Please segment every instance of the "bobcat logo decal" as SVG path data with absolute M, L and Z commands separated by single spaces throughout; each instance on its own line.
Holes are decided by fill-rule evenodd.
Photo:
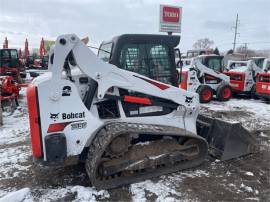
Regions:
M 58 120 L 59 116 L 58 118 L 59 113 L 53 114 L 54 113 L 50 113 L 50 118 L 54 120 L 55 122 L 57 118 Z
M 62 96 L 70 96 L 70 95 L 72 91 L 71 92 L 71 87 L 69 86 L 64 86 L 62 92 Z
M 188 103 L 192 103 L 193 97 L 188 97 L 186 96 L 185 102 Z

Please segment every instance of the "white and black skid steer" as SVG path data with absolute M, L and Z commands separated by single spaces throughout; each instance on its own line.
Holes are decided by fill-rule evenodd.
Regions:
M 224 73 L 230 77 L 230 84 L 234 92 L 238 94 L 244 94 L 249 95 L 253 98 L 255 98 L 256 90 L 256 78 L 259 73 L 263 71 L 262 67 L 257 66 L 254 60 L 250 59 L 251 60 L 243 61 L 235 61 L 229 60 L 227 65 L 226 70 Z
M 93 185 L 99 188 L 111 188 L 172 172 L 200 165 L 208 155 L 208 145 L 205 139 L 197 134 L 197 130 L 206 135 L 210 133 L 206 127 L 198 127 L 197 118 L 199 111 L 199 98 L 196 93 L 188 92 L 173 86 L 159 82 L 133 72 L 124 70 L 100 60 L 89 48 L 82 43 L 75 34 L 58 36 L 55 46 L 50 52 L 49 61 L 49 72 L 37 77 L 27 89 L 27 97 L 30 121 L 31 140 L 33 156 L 38 160 L 44 163 L 62 165 L 84 161 L 87 173 Z M 250 152 L 250 142 L 235 141 L 238 147 L 229 149 L 229 157 L 236 157 Z M 229 145 L 222 144 L 223 149 Z M 202 118 L 200 122 L 207 122 Z M 234 139 L 239 134 L 234 134 Z M 238 149 L 242 146 L 243 151 Z
M 230 86 L 230 77 L 222 73 L 220 69 L 221 67 L 219 56 L 213 55 L 202 55 L 191 59 L 190 65 L 186 65 L 179 70 L 180 78 L 181 82 L 179 86 L 183 89 L 193 92 L 197 92 L 199 94 L 201 103 L 208 103 L 213 99 L 213 95 L 216 95 L 217 100 L 222 101 L 227 101 L 231 98 L 232 94 L 232 90 Z M 216 67 L 210 68 L 206 66 L 201 62 L 203 58 L 212 59 L 213 66 L 218 66 Z

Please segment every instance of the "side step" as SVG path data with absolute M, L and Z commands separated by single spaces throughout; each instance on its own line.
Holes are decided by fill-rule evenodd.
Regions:
M 250 132 L 243 127 L 240 123 L 231 123 L 217 119 L 216 119 L 201 115 L 199 115 L 197 119 L 197 131 L 198 135 L 206 139 L 209 145 L 209 154 L 221 160 L 227 160 L 239 157 L 256 152 L 256 139 L 252 136 Z

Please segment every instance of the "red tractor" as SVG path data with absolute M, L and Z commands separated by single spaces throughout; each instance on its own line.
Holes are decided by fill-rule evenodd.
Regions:
M 18 83 L 22 83 L 22 78 L 25 78 L 26 76 L 25 67 L 24 69 L 20 63 L 17 50 L 15 49 L 10 49 L 6 48 L 4 49 L 0 49 L 0 76 L 7 76 L 5 75 L 12 76 Z
M 18 102 L 17 100 L 19 96 L 19 92 L 21 87 L 25 86 L 25 84 L 22 84 L 22 77 L 26 76 L 25 69 L 21 69 L 21 64 L 20 66 L 19 60 L 18 53 L 16 49 L 12 49 L 4 48 L 5 49 L 0 49 L 0 86 L 1 90 L 0 99 L 2 106 L 2 107 L 9 106 L 13 109 L 17 106 L 18 106 Z
M 14 80 L 12 76 L 0 76 L 0 93 L 1 91 L 0 98 L 2 108 L 6 108 L 4 107 L 10 106 L 12 110 L 16 108 L 18 105 L 18 99 L 19 95 L 20 87 L 16 81 Z

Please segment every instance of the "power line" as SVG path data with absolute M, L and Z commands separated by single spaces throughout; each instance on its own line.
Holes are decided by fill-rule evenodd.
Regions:
M 270 42 L 249 42 L 249 44 L 269 44 Z
M 269 44 L 270 42 L 239 42 L 235 44 L 247 44 L 245 43 L 250 44 Z

